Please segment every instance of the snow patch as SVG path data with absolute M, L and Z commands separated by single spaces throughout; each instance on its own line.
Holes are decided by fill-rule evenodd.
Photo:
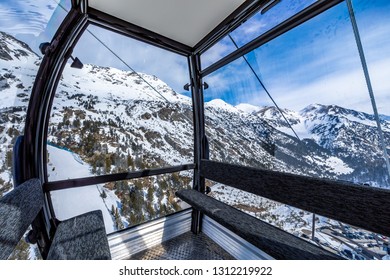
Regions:
M 262 109 L 261 108 L 261 107 L 245 103 L 242 103 L 237 105 L 234 107 L 241 111 L 245 113 L 251 114 L 256 112 Z
M 114 192 L 105 188 L 101 184 L 89 186 L 55 191 L 50 193 L 56 215 L 59 220 L 65 220 L 84 213 L 95 210 L 102 210 L 104 221 L 107 233 L 116 231 L 114 220 L 111 211 L 112 204 L 117 208 L 121 207 L 120 199 L 116 196 Z M 92 176 L 89 165 L 81 160 L 77 155 L 67 150 L 48 145 L 49 160 L 48 165 L 49 181 L 54 181 L 66 179 L 70 179 L 63 174 L 71 174 L 73 178 L 79 178 Z M 103 189 L 107 196 L 104 200 L 101 196 Z
M 344 174 L 349 174 L 353 172 L 354 170 L 351 168 L 339 158 L 335 157 L 332 156 L 327 159 L 326 162 L 325 162 L 328 167 L 330 167 L 333 172 L 339 175 Z
M 238 109 L 230 104 L 227 103 L 221 99 L 215 99 L 205 103 L 205 107 L 212 107 L 222 109 L 222 110 L 231 112 L 236 113 L 240 112 Z

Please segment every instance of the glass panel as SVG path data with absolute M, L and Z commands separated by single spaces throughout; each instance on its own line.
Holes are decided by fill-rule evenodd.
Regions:
M 54 3 L 49 5 L 46 1 L 5 1 L 0 4 L 0 119 L 0 196 L 12 189 L 13 185 L 11 172 L 12 164 L 12 148 L 17 136 L 21 135 L 24 128 L 24 122 L 31 91 L 33 84 L 41 59 L 37 54 L 40 53 L 37 44 L 42 42 L 41 40 L 49 41 L 54 34 L 53 30 L 56 30 L 66 15 L 65 11 Z M 70 3 L 63 1 L 60 3 L 65 7 L 69 7 Z
M 26 43 L 35 53 L 40 55 L 39 45 L 43 42 L 50 42 L 55 34 L 55 33 L 71 7 L 71 0 L 52 1 L 42 0 L 30 1 L 9 1 L 7 0 L 0 3 L 0 30 L 9 34 L 21 41 Z
M 315 227 L 314 239 L 312 239 L 312 232 L 313 214 L 309 212 L 246 192 L 208 180 L 205 184 L 211 188 L 210 196 L 252 216 L 264 221 L 294 235 L 319 246 L 325 249 L 348 259 L 353 259 L 357 260 L 366 259 L 370 260 L 375 259 L 384 259 L 390 257 L 389 237 L 384 236 L 352 226 L 318 215 L 314 215 Z
M 47 168 L 49 181 L 53 181 L 180 165 L 193 162 L 193 141 L 192 104 L 191 98 L 180 93 L 182 86 L 189 77 L 187 58 L 155 47 L 95 26 L 90 26 L 80 39 L 65 68 L 53 102 L 48 132 L 48 159 Z M 189 187 L 192 181 L 192 172 L 183 172 L 170 175 L 165 175 L 51 192 L 53 206 L 56 217 L 61 220 L 96 209 L 103 210 L 107 233 L 112 232 L 166 215 L 182 209 L 174 195 L 176 190 Z M 72 67 L 73 61 L 77 57 L 83 64 L 82 69 Z M 90 51 L 92 45 L 95 51 Z
M 246 60 L 241 58 L 211 74 L 204 79 L 211 87 L 205 91 L 206 111 L 206 133 L 210 143 L 210 159 L 310 176 L 338 179 L 376 186 L 388 186 L 381 148 L 372 109 L 346 4 L 342 3 L 333 8 L 251 52 L 245 56 Z M 390 128 L 390 122 L 384 122 L 384 126 Z
M 230 34 L 234 39 L 238 46 L 242 46 L 270 30 L 274 27 L 291 17 L 313 4 L 317 0 L 287 0 L 285 1 L 270 1 L 259 10 L 256 14 L 246 21 L 233 31 Z M 237 49 L 229 38 L 225 37 L 204 53 L 201 57 L 203 70 L 204 69 L 228 54 Z M 271 4 L 276 3 L 275 6 Z
M 331 250 L 336 251 L 345 258 L 349 259 L 360 260 L 365 259 L 369 260 L 378 259 L 388 259 L 390 255 L 389 238 L 385 236 L 378 234 L 353 226 L 342 223 L 338 221 L 319 216 L 316 216 L 316 223 L 315 236 L 321 241 L 323 246 L 328 248 Z
M 39 1 L 0 1 L 0 8 L 0 197 L 13 189 L 12 169 L 12 150 L 17 136 L 21 135 L 23 132 L 27 108 L 33 83 L 41 61 L 40 52 L 38 48 L 40 43 L 51 40 L 54 33 L 67 14 L 55 1 L 37 0 Z M 36 246 L 26 243 L 23 237 L 9 259 L 36 259 L 40 257 Z M 71 1 L 61 1 L 60 5 L 69 9 Z
M 191 98 L 180 94 L 179 90 L 188 77 L 187 62 L 186 58 L 97 27 L 91 27 L 82 37 L 73 53 L 73 57 L 77 57 L 85 64 L 82 69 L 71 68 L 72 58 L 65 69 L 54 99 L 49 126 L 48 147 L 48 173 L 50 181 L 56 180 L 139 170 L 150 168 L 173 166 L 193 162 L 193 131 Z M 95 52 L 88 51 L 92 44 Z M 94 36 L 98 37 L 104 44 L 99 43 Z M 78 164 L 80 168 L 73 168 Z M 57 165 L 61 161 L 62 166 Z
M 388 16 L 390 12 L 390 2 L 385 0 L 374 1 L 358 0 L 353 0 L 352 2 L 359 31 L 364 50 L 366 60 L 372 85 L 383 133 L 385 144 L 387 148 L 387 155 L 390 155 L 390 130 L 388 124 L 390 120 L 390 81 L 389 77 L 390 69 L 390 20 Z M 387 173 L 388 181 L 390 181 L 390 174 Z M 390 173 L 390 165 L 388 171 Z
M 388 104 L 390 99 L 390 81 L 389 77 L 390 69 L 390 19 L 388 16 L 390 12 L 390 2 L 386 0 L 368 1 L 370 0 L 353 0 L 353 6 L 364 50 L 365 56 L 367 61 L 371 79 L 378 108 L 381 114 L 387 116 L 381 116 L 385 119 L 389 119 L 390 113 L 390 104 Z
M 307 232 L 312 230 L 312 214 L 308 212 L 262 197 L 228 186 L 208 180 L 207 180 L 205 185 L 211 188 L 210 196 L 235 208 L 279 228 L 297 236 L 306 238 Z M 309 233 L 307 238 L 312 237 Z
M 174 195 L 177 190 L 185 188 L 191 188 L 193 171 L 183 171 L 184 172 L 149 177 L 125 181 L 113 182 L 72 189 L 68 189 L 50 192 L 57 219 L 62 220 L 66 219 L 91 211 L 100 209 L 103 213 L 104 221 L 106 228 L 106 232 L 109 233 L 148 221 L 188 208 L 188 205 L 182 202 Z

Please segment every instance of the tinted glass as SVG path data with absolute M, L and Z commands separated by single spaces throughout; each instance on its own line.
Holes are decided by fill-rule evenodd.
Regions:
M 189 77 L 186 58 L 94 26 L 90 26 L 78 42 L 64 70 L 54 98 L 49 124 L 47 147 L 48 155 L 47 168 L 49 181 L 54 181 L 174 166 L 193 162 L 193 131 L 191 98 L 181 94 L 182 86 Z M 107 233 L 122 229 L 172 213 L 183 208 L 174 196 L 176 189 L 190 187 L 192 183 L 192 171 L 126 181 L 122 181 L 51 192 L 51 196 L 56 217 L 61 220 L 100 208 L 104 214 Z M 76 57 L 83 65 L 82 69 L 73 67 Z M 94 51 L 89 51 L 93 45 Z
M 259 11 L 233 31 L 230 34 L 234 39 L 238 47 L 242 46 L 268 31 L 289 18 L 308 7 L 316 1 L 314 0 L 286 0 L 282 1 L 270 1 L 261 7 Z M 236 50 L 236 47 L 228 37 L 225 37 L 204 53 L 201 57 L 202 63 L 202 67 L 206 68 L 228 54 Z
M 72 68 L 73 59 L 68 61 L 54 99 L 49 126 L 48 143 L 49 158 L 48 167 L 50 181 L 85 176 L 106 174 L 178 165 L 193 162 L 193 135 L 191 98 L 180 93 L 182 83 L 188 76 L 186 58 L 96 27 L 90 27 L 80 40 L 73 53 L 83 64 L 83 69 Z M 74 159 L 82 160 L 87 166 L 87 173 L 78 169 L 67 169 L 67 163 L 61 155 L 65 150 L 71 155 L 69 165 L 73 164 Z M 63 166 L 54 170 L 50 165 L 60 160 Z M 92 44 L 96 52 L 88 51 Z M 96 40 L 94 36 L 99 37 L 103 44 Z
M 210 144 L 210 159 L 311 176 L 347 180 L 352 182 L 380 187 L 389 187 L 383 153 L 373 112 L 346 4 L 342 3 L 264 45 L 235 61 L 211 74 L 204 79 L 211 87 L 205 91 L 206 111 L 206 131 Z M 386 135 L 390 122 L 381 120 Z

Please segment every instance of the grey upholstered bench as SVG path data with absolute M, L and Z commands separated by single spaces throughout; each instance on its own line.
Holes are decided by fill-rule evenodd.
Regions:
M 102 259 L 111 259 L 102 213 L 99 209 L 72 218 L 59 223 L 50 247 L 47 259 L 69 259 L 73 260 Z M 36 179 L 30 179 L 15 188 L 10 192 L 0 199 L 0 259 L 7 259 L 30 225 L 42 208 L 44 198 L 40 180 Z

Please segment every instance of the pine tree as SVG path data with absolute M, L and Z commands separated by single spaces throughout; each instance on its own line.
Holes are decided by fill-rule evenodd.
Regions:
M 6 153 L 6 155 L 5 162 L 7 167 L 10 168 L 12 167 L 12 150 L 8 150 Z
M 148 198 L 148 201 L 151 203 L 153 203 L 154 199 L 154 188 L 151 186 L 149 186 L 147 194 Z
M 111 210 L 111 214 L 114 215 L 115 215 L 115 209 L 114 205 L 112 205 Z
M 103 198 L 101 199 L 103 199 L 107 198 L 107 194 L 106 194 L 105 190 L 103 190 L 100 196 Z
M 130 169 L 134 169 L 134 161 L 130 154 L 128 154 L 127 157 L 127 166 L 130 167 L 132 168 Z
M 105 170 L 106 174 L 109 174 L 111 170 L 112 161 L 110 157 L 111 156 L 106 156 L 105 161 Z

